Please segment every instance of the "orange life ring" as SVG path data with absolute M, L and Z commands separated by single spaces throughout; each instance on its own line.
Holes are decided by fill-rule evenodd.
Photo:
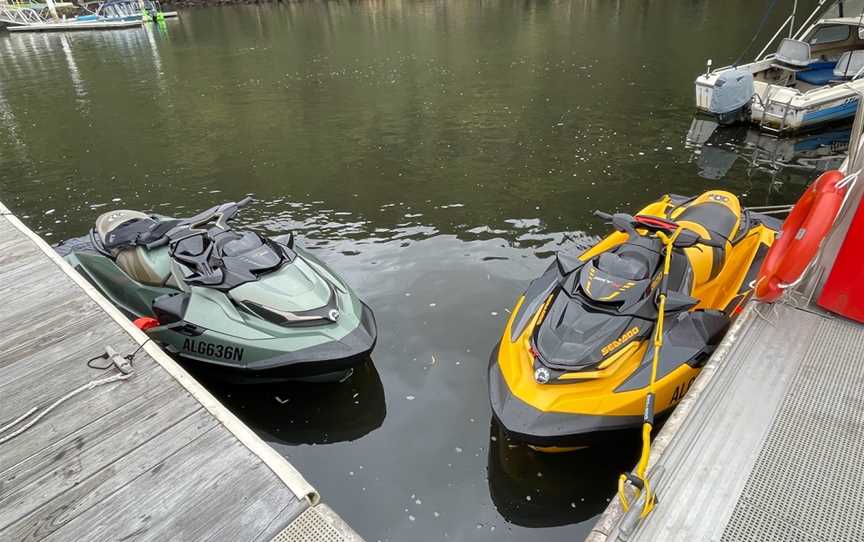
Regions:
M 837 186 L 846 176 L 840 170 L 829 170 L 819 176 L 815 182 L 811 184 L 795 205 L 784 222 L 780 233 L 770 248 L 760 269 L 755 288 L 755 294 L 758 301 L 773 302 L 781 297 L 785 287 L 799 279 L 811 261 L 815 256 L 822 241 L 832 226 L 844 199 L 845 189 Z

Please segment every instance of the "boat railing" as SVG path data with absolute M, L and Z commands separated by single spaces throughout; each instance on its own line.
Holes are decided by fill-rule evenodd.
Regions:
M 793 4 L 793 10 L 780 26 L 775 33 L 756 56 L 754 61 L 764 60 L 767 51 L 788 26 L 788 38 L 800 39 L 811 26 L 812 21 L 822 12 L 824 7 L 828 0 L 820 0 L 816 6 L 802 24 L 795 30 L 795 20 L 797 9 L 797 0 Z
M 776 32 L 766 44 L 763 48 L 756 56 L 755 61 L 761 60 L 767 58 L 763 56 L 770 47 L 776 40 L 787 26 L 790 26 L 790 36 L 792 32 L 791 26 L 794 20 L 794 13 L 789 15 L 785 21 L 781 25 Z
M 25 25 L 44 23 L 46 20 L 41 11 L 31 8 L 23 8 L 15 7 L 11 9 L 4 5 L 0 5 L 0 21 L 12 24 Z

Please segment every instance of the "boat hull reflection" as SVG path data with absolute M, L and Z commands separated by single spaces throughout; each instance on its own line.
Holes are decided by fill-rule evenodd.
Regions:
M 289 382 L 255 386 L 235 386 L 219 380 L 208 379 L 206 374 L 195 375 L 218 399 L 268 442 L 288 445 L 311 444 L 325 444 L 357 440 L 380 427 L 386 416 L 386 404 L 383 386 L 372 360 L 368 359 L 354 368 L 353 376 L 340 383 Z
M 686 140 L 694 154 L 700 177 L 710 180 L 717 180 L 726 176 L 740 158 L 748 168 L 756 168 L 772 174 L 783 171 L 793 173 L 790 177 L 812 178 L 811 174 L 837 168 L 846 157 L 851 133 L 851 123 L 836 124 L 817 131 L 799 134 L 793 137 L 777 138 L 746 126 L 721 126 L 714 120 L 698 115 L 692 120 Z M 803 176 L 799 172 L 808 173 Z
M 499 513 L 511 523 L 529 528 L 562 526 L 590 520 L 602 512 L 615 493 L 618 476 L 633 467 L 638 457 L 639 446 L 638 432 L 613 440 L 606 440 L 593 446 L 561 453 L 544 453 L 535 451 L 526 445 L 509 441 L 493 417 L 490 424 L 490 444 L 488 458 L 488 480 L 491 497 Z

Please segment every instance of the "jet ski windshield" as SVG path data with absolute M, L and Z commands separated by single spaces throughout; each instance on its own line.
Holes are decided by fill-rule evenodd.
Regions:
M 625 244 L 615 251 L 602 253 L 596 258 L 590 261 L 581 269 L 579 283 L 581 290 L 588 300 L 604 304 L 631 305 L 642 298 L 650 283 L 650 278 L 657 265 L 657 254 L 643 247 Z
M 600 255 L 597 262 L 597 269 L 612 276 L 619 277 L 631 280 L 641 280 L 647 278 L 648 274 L 648 268 L 646 262 L 633 258 L 624 258 L 615 253 L 606 252 Z

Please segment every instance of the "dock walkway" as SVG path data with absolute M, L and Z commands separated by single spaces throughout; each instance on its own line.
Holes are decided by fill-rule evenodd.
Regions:
M 640 522 L 632 513 L 611 524 L 600 522 L 588 540 L 765 542 L 772 541 L 816 542 L 860 540 L 864 529 L 864 470 L 860 469 L 864 450 L 864 326 L 821 311 L 810 305 L 799 308 L 786 304 L 749 306 L 726 342 L 730 349 L 720 348 L 705 370 L 712 373 L 688 400 L 659 445 L 664 448 L 649 474 L 661 501 L 647 519 Z
M 125 318 L 39 238 L 0 204 L 0 429 L 0 496 L 0 540 L 5 541 L 248 541 L 358 541 L 362 540 L 319 500 L 318 495 L 288 461 L 260 439 L 159 348 Z M 105 352 L 107 345 L 123 355 L 138 350 L 130 377 L 87 389 L 64 402 L 23 433 L 3 444 L 2 439 L 39 414 L 35 412 L 13 427 L 5 428 L 35 407 L 40 411 L 64 395 L 92 381 L 121 374 L 114 366 L 104 370 L 88 368 L 87 361 Z
M 840 168 L 849 183 L 842 208 L 804 276 L 788 286 L 782 299 L 771 305 L 751 301 L 733 324 L 682 401 L 653 440 L 647 476 L 658 497 L 657 505 L 645 519 L 639 519 L 642 500 L 625 512 L 617 498 L 612 500 L 587 537 L 586 542 L 691 541 L 742 542 L 848 542 L 864 540 L 864 468 L 864 325 L 817 307 L 824 285 L 832 278 L 840 251 L 860 250 L 856 222 L 864 210 L 864 100 L 859 101 L 846 160 Z M 832 293 L 845 303 L 857 303 L 857 279 L 845 279 L 844 291 Z M 845 278 L 852 271 L 846 258 L 838 269 Z

